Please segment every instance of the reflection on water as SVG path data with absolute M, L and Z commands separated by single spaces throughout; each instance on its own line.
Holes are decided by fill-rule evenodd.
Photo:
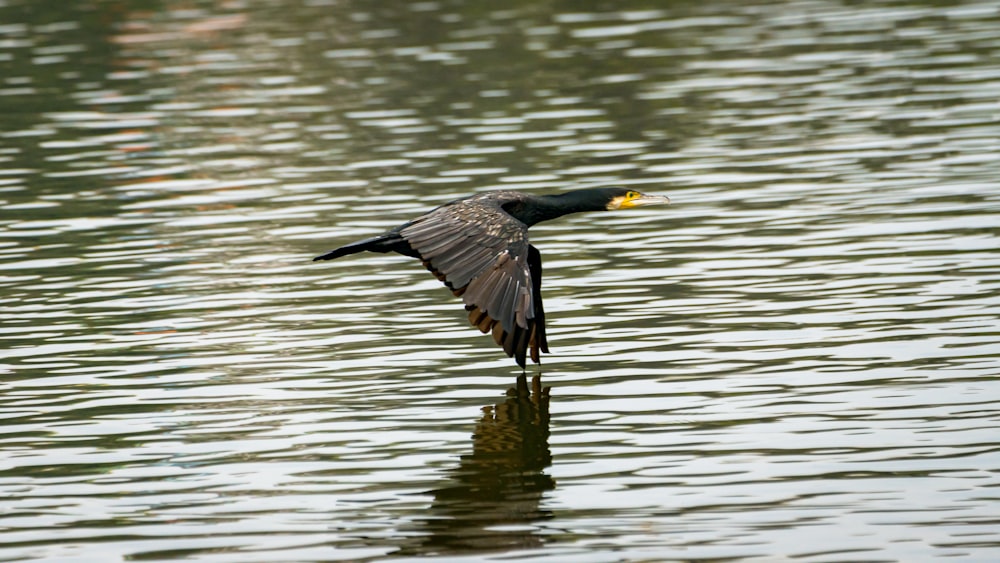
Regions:
M 144 559 L 307 561 L 443 558 L 572 561 L 655 560 L 991 561 L 1000 548 L 996 511 L 1000 377 L 1000 194 L 997 135 L 1000 12 L 995 2 L 869 1 L 537 3 L 286 0 L 112 0 L 71 2 L 0 1 L 0 446 L 0 560 L 106 561 Z M 401 257 L 375 255 L 316 269 L 309 258 L 335 245 L 378 233 L 455 197 L 494 187 L 541 193 L 616 183 L 673 197 L 671 208 L 564 218 L 532 229 L 532 241 L 545 257 L 550 354 L 542 362 L 553 399 L 509 397 L 482 415 L 521 372 L 467 325 L 461 306 L 420 265 Z
M 449 475 L 449 483 L 432 491 L 434 499 L 428 510 L 430 516 L 422 520 L 424 529 L 419 549 L 404 551 L 427 554 L 440 554 L 506 550 L 542 547 L 543 541 L 533 524 L 551 518 L 551 512 L 540 506 L 544 493 L 555 488 L 555 481 L 543 471 L 552 461 L 548 443 L 549 431 L 549 389 L 542 389 L 539 375 L 534 376 L 530 393 L 525 375 L 520 375 L 505 401 L 483 408 L 483 416 L 476 426 L 471 454 L 461 456 L 459 464 Z

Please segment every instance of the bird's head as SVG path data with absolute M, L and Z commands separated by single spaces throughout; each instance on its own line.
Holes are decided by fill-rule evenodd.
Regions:
M 635 190 L 622 187 L 610 187 L 606 188 L 596 188 L 603 191 L 603 196 L 606 200 L 605 209 L 610 210 L 627 209 L 637 207 L 670 203 L 669 198 L 665 196 L 651 195 L 645 194 Z
M 530 200 L 522 204 L 505 206 L 506 210 L 529 227 L 542 221 L 549 220 L 573 213 L 625 209 L 643 206 L 670 203 L 669 197 L 648 195 L 629 188 L 614 186 L 579 189 L 554 195 L 540 196 L 531 196 Z
M 625 209 L 658 204 L 666 204 L 671 201 L 665 196 L 648 195 L 633 189 L 617 186 L 578 189 L 554 196 L 557 207 L 563 211 L 555 216 L 583 211 L 601 211 Z

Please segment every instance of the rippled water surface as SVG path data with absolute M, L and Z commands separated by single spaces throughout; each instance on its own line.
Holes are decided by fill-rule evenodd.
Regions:
M 75 2 L 0 0 L 0 560 L 362 561 L 392 559 L 597 561 L 998 561 L 1000 556 L 1000 7 L 996 2 L 527 2 L 303 0 L 83 0 Z M 506 395 L 521 370 L 468 324 L 460 303 L 413 259 L 372 254 L 313 264 L 310 257 L 398 224 L 458 195 L 502 187 L 538 193 L 615 183 L 672 197 L 670 208 L 572 216 L 531 230 L 545 260 L 545 294 L 553 353 L 528 370 L 525 386 L 538 374 L 550 394 Z

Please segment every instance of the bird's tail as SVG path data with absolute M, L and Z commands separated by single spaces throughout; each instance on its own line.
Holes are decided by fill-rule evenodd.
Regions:
M 390 232 L 366 239 L 345 245 L 320 256 L 314 258 L 313 261 L 328 260 L 336 259 L 340 257 L 365 251 L 370 251 L 383 253 L 395 250 L 395 247 L 393 243 L 397 243 L 401 240 L 398 234 Z

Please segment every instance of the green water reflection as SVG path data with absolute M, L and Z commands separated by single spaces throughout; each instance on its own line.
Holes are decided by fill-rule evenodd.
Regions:
M 516 2 L 499 6 L 473 2 L 8 0 L 0 5 L 0 409 L 0 560 L 408 560 L 434 554 L 453 561 L 517 557 L 527 560 L 991 560 L 1000 543 L 995 524 L 1000 337 L 1000 193 L 996 120 L 1000 15 L 994 2 Z M 522 372 L 468 325 L 461 304 L 411 259 L 373 255 L 322 269 L 309 261 L 321 251 L 390 228 L 455 197 L 495 187 L 545 193 L 612 182 L 673 197 L 671 209 L 573 217 L 533 228 L 532 241 L 544 254 L 551 355 L 542 360 L 551 394 L 502 396 Z
M 421 540 L 418 546 L 404 549 L 401 553 L 439 555 L 455 553 L 502 551 L 542 547 L 545 539 L 537 534 L 536 522 L 552 519 L 551 511 L 541 505 L 545 493 L 555 488 L 556 484 L 544 471 L 552 462 L 548 444 L 549 430 L 549 389 L 542 390 L 540 376 L 534 376 L 530 391 L 525 376 L 521 375 L 504 401 L 484 408 L 483 416 L 476 426 L 471 453 L 460 457 L 459 465 L 449 472 L 448 485 L 431 490 L 434 500 L 428 509 L 428 516 L 422 523 Z

